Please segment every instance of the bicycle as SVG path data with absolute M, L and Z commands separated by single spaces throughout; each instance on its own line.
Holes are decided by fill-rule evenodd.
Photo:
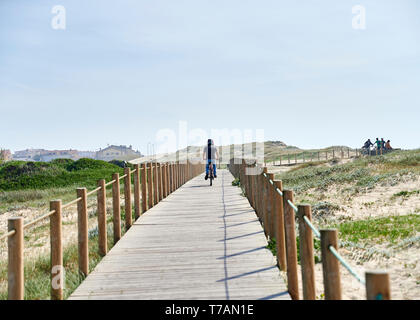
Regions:
M 212 162 L 209 162 L 209 174 L 210 186 L 212 186 L 212 182 L 214 178 L 213 167 L 213 166 Z

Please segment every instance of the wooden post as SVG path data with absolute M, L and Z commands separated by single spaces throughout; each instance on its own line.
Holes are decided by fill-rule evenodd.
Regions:
M 254 196 L 253 181 L 254 175 L 252 175 L 253 165 L 249 165 L 248 163 L 247 168 L 248 171 L 249 169 L 248 180 L 249 200 L 251 206 L 254 207 Z
M 320 161 L 320 152 L 318 150 L 318 161 Z
M 121 214 L 120 209 L 121 211 L 120 204 L 120 190 L 119 173 L 115 173 L 112 175 L 112 179 L 116 181 L 112 184 L 113 204 L 113 228 L 114 244 L 118 242 L 120 240 L 121 236 L 121 225 L 120 216 Z
M 274 191 L 275 193 L 274 184 L 275 183 L 271 184 L 269 180 L 274 181 L 274 174 L 270 173 L 268 173 L 267 186 L 268 190 L 267 197 L 267 206 L 268 226 L 268 232 L 271 239 L 275 237 L 274 208 L 275 203 L 274 202 Z
M 176 164 L 176 188 L 177 190 L 180 186 L 180 167 L 179 160 Z
M 142 169 L 141 172 L 140 176 L 141 180 L 141 196 L 142 214 L 144 214 L 147 210 L 147 184 L 146 180 L 147 172 L 147 163 L 142 163 L 141 168 Z
M 253 207 L 256 212 L 257 212 L 257 203 L 258 199 L 257 196 L 258 192 L 257 189 L 257 184 L 258 172 L 259 168 L 257 163 L 256 161 L 253 167 L 253 171 L 254 169 L 255 171 L 252 177 L 252 186 L 253 192 L 252 190 L 253 200 Z
M 179 160 L 176 164 L 176 189 L 178 189 L 180 185 L 180 167 Z
M 256 199 L 257 213 L 261 222 L 263 223 L 262 203 L 263 193 L 263 189 L 262 185 L 264 177 L 262 176 L 263 168 L 260 164 L 258 167 L 258 174 L 256 177 L 256 187 L 257 185 L 256 192 Z
M 287 271 L 286 254 L 285 238 L 284 221 L 284 214 L 283 197 L 277 192 L 275 192 L 275 223 L 276 229 L 275 233 L 277 250 L 277 259 L 279 267 L 283 271 Z M 275 180 L 274 185 L 282 191 L 283 190 L 282 185 L 282 180 Z
M 135 220 L 137 220 L 140 216 L 141 212 L 140 205 L 140 166 L 139 164 L 135 164 L 134 181 L 134 200 L 135 216 Z
M 169 166 L 169 189 L 171 194 L 173 191 L 173 184 L 174 178 L 173 167 L 173 163 L 170 163 Z
M 168 161 L 165 166 L 166 170 L 165 168 L 166 180 L 166 195 L 167 197 L 170 193 L 170 164 Z
M 160 201 L 165 197 L 164 192 L 164 164 L 162 163 L 159 164 L 160 172 L 160 178 L 159 183 L 160 181 L 160 186 L 159 193 L 160 191 L 159 197 Z
M 175 161 L 173 164 L 173 191 L 177 190 L 176 189 L 176 175 L 177 165 Z
M 148 209 L 152 208 L 154 204 L 153 201 L 153 181 L 152 177 L 153 169 L 153 162 L 149 162 L 147 166 L 147 183 L 148 191 L 147 195 L 148 203 Z
M 181 162 L 180 167 L 180 186 L 182 186 L 184 182 L 184 166 Z
M 326 156 L 326 160 L 328 160 L 328 151 L 325 151 Z
M 158 196 L 158 164 L 156 161 L 154 165 L 153 176 L 153 186 L 154 198 L 154 202 L 155 206 L 159 201 Z
M 131 171 L 129 167 L 125 167 L 127 168 L 124 168 L 124 176 L 125 174 L 124 183 L 124 192 L 125 208 L 124 206 L 125 212 L 125 229 L 127 230 L 131 227 L 132 223 L 132 214 L 131 193 Z
M 256 189 L 256 178 L 258 177 L 257 172 L 258 174 L 258 166 L 256 162 L 250 167 L 252 167 L 253 175 L 252 173 L 251 180 L 252 198 L 252 206 L 256 213 L 257 210 L 256 207 L 257 196 L 256 195 L 257 190 Z
M 168 164 L 168 194 L 171 194 L 173 191 L 173 185 L 172 187 L 173 179 L 173 165 L 170 161 Z
M 289 190 L 283 190 L 284 208 L 284 218 L 285 232 L 286 248 L 287 264 L 287 268 L 288 290 L 290 295 L 293 300 L 299 300 L 298 280 L 297 257 L 297 251 L 295 229 L 295 213 L 293 209 L 286 200 L 290 200 L 293 204 L 293 191 Z
M 88 223 L 87 200 L 87 192 L 86 188 L 77 188 L 77 197 L 82 199 L 77 202 L 78 220 L 78 257 L 79 271 L 82 275 L 87 276 L 89 272 L 89 262 L 88 239 Z
M 332 157 L 334 160 L 335 156 L 335 150 L 333 148 L 332 153 L 333 153 Z
M 106 190 L 105 181 L 106 180 L 102 179 L 98 181 L 98 186 L 102 188 L 97 192 L 97 200 L 98 222 L 98 244 L 99 254 L 104 257 L 107 253 L 107 229 L 106 206 Z
M 171 171 L 171 164 L 169 161 L 167 164 L 167 185 L 168 193 L 167 193 L 168 195 L 172 192 L 171 187 L 172 178 Z
M 264 175 L 264 173 L 267 174 L 268 172 L 267 168 L 265 165 L 263 168 L 263 173 L 261 177 L 262 179 L 262 183 L 261 185 L 262 189 L 261 206 L 262 210 L 263 225 L 266 238 L 268 235 L 268 231 L 269 227 L 268 223 L 267 206 L 267 195 L 268 191 L 267 184 L 268 183 L 267 179 Z
M 8 219 L 8 231 L 16 230 L 14 234 L 8 237 L 8 300 L 24 300 L 24 231 L 23 224 L 24 226 L 24 221 L 23 217 L 13 217 Z
M 54 200 L 50 202 L 50 210 L 55 211 L 50 217 L 50 242 L 51 250 L 50 248 L 51 256 L 51 300 L 63 300 L 64 274 L 63 260 L 62 243 L 62 204 L 61 200 Z
M 157 183 L 158 193 L 158 200 L 159 202 L 163 199 L 162 194 L 162 165 L 161 163 L 157 163 L 157 177 L 158 185 Z
M 320 229 L 321 237 L 321 257 L 323 269 L 324 288 L 325 296 L 325 300 L 341 300 L 341 288 L 340 277 L 339 262 L 329 249 L 330 246 L 334 247 L 337 251 L 338 236 L 337 238 L 337 229 Z
M 163 198 L 166 198 L 167 196 L 167 165 L 168 164 L 164 163 L 162 165 L 162 188 Z
M 299 234 L 301 268 L 302 279 L 303 295 L 304 300 L 316 300 L 315 285 L 315 268 L 313 248 L 314 248 L 314 244 L 312 232 L 312 229 L 308 226 L 303 217 L 305 217 L 311 222 L 311 205 L 299 205 L 298 208 Z
M 374 272 L 365 272 L 366 284 L 366 294 L 367 300 L 391 300 L 390 285 L 390 280 L 388 272 L 379 271 Z

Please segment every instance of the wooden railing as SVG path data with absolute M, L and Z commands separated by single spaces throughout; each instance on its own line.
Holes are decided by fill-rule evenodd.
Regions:
M 278 159 L 272 161 L 268 161 L 264 164 L 269 165 L 284 165 L 302 163 L 316 161 L 322 161 L 332 159 L 349 159 L 352 157 L 357 157 L 361 155 L 361 151 L 358 149 L 352 149 L 348 147 L 344 148 L 333 148 L 320 151 L 287 152 L 279 156 Z
M 339 241 L 337 229 L 316 229 L 312 223 L 311 212 L 311 206 L 303 204 L 295 207 L 293 190 L 283 190 L 282 180 L 274 180 L 274 174 L 268 172 L 266 167 L 256 164 L 254 160 L 231 159 L 229 169 L 234 177 L 238 178 L 247 198 L 254 209 L 261 222 L 266 236 L 270 239 L 276 238 L 277 260 L 280 270 L 287 272 L 287 281 L 289 293 L 294 300 L 299 300 L 298 269 L 298 261 L 296 235 L 295 214 L 297 215 L 299 239 L 299 250 L 301 265 L 303 300 L 316 300 L 315 279 L 314 236 L 320 238 L 325 300 L 339 300 L 342 296 L 339 264 L 345 267 L 360 283 L 366 287 L 366 299 L 385 300 L 390 299 L 390 280 L 388 272 L 365 272 L 365 280 L 357 274 L 338 252 Z
M 80 273 L 87 277 L 89 272 L 88 227 L 87 197 L 97 193 L 98 242 L 99 254 L 104 257 L 107 253 L 107 246 L 106 187 L 112 184 L 113 232 L 113 242 L 117 243 L 121 236 L 120 180 L 124 179 L 125 227 L 127 231 L 132 226 L 133 222 L 131 191 L 132 182 L 131 175 L 133 175 L 134 193 L 134 220 L 138 219 L 140 216 L 189 180 L 203 172 L 205 168 L 204 164 L 181 163 L 177 162 L 166 163 L 148 162 L 140 165 L 136 164 L 135 169 L 125 168 L 122 177 L 117 173 L 112 174 L 112 180 L 107 182 L 103 179 L 99 180 L 97 188 L 89 192 L 84 188 L 77 188 L 77 199 L 63 205 L 61 200 L 50 201 L 50 211 L 43 215 L 25 224 L 23 217 L 8 218 L 8 232 L 0 236 L 0 240 L 8 239 L 8 299 L 15 300 L 24 300 L 24 231 L 29 227 L 48 218 L 50 222 L 51 278 L 51 300 L 62 300 L 64 279 L 62 233 L 62 210 L 77 203 L 78 218 L 77 222 L 78 230 L 78 264 Z

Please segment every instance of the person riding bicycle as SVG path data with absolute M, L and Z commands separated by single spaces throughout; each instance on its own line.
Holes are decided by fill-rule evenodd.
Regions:
M 369 138 L 364 144 L 364 146 L 362 148 L 369 150 L 372 145 L 373 147 L 373 144 Z
M 217 178 L 216 171 L 216 167 L 215 160 L 219 160 L 219 155 L 217 149 L 214 145 L 214 143 L 212 139 L 208 139 L 208 142 L 206 147 L 204 147 L 203 152 L 203 160 L 207 160 L 206 167 L 206 171 L 205 180 L 209 179 L 208 178 L 209 172 L 209 164 L 211 163 L 213 164 L 213 168 L 214 178 Z

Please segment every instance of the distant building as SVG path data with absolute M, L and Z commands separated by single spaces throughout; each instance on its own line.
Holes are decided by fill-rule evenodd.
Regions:
M 77 150 L 53 150 L 47 152 L 40 155 L 39 160 L 40 161 L 47 162 L 51 161 L 55 159 L 69 159 L 76 160 L 80 157 Z
M 12 154 L 10 150 L 6 149 L 0 149 L 0 160 L 2 160 L 7 161 L 12 160 Z
M 144 156 L 138 151 L 134 151 L 131 146 L 127 147 L 122 145 L 118 146 L 112 145 L 96 152 L 92 151 L 64 150 L 29 149 L 17 151 L 13 154 L 13 160 L 30 161 L 39 161 L 48 162 L 57 159 L 68 159 L 77 160 L 81 158 L 88 158 L 108 161 L 113 160 L 125 160 L 127 161 Z M 7 158 L 12 158 L 10 151 L 6 150 L 5 154 Z M 3 155 L 3 152 L 0 157 Z
M 17 151 L 13 154 L 13 158 L 14 160 L 29 161 L 39 161 L 40 155 L 49 151 L 42 149 L 27 149 L 25 150 Z
M 27 150 L 16 151 L 13 156 L 13 160 L 32 161 L 41 161 L 48 162 L 59 158 L 63 158 L 76 160 L 80 158 L 77 150 L 56 150 L 34 149 L 25 149 Z
M 135 151 L 133 150 L 131 144 L 129 147 L 122 145 L 118 146 L 114 145 L 111 145 L 104 149 L 102 149 L 96 152 L 96 159 L 99 160 L 109 161 L 114 160 L 126 160 L 126 161 L 141 157 L 142 157 L 142 155 L 139 151 Z
M 95 159 L 96 157 L 96 152 L 92 151 L 78 151 L 78 154 L 79 158 L 86 158 Z

